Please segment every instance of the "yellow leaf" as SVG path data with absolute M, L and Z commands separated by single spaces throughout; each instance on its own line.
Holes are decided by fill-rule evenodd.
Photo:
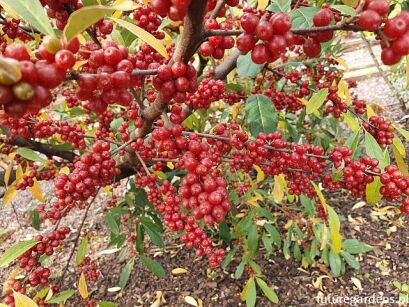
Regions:
M 358 2 L 358 0 L 342 0 L 342 2 L 346 5 L 353 7 L 357 7 L 356 6 Z
M 248 291 L 250 287 L 252 284 L 253 282 L 254 284 L 254 280 L 255 279 L 252 278 L 248 279 L 248 280 L 246 284 L 243 288 L 242 293 L 241 291 L 240 297 L 241 301 L 246 301 L 248 293 Z
M 82 34 L 78 34 L 80 35 L 77 35 L 77 37 L 81 45 L 82 43 L 82 45 L 86 44 L 87 40 L 85 38 Z
M 6 185 L 7 186 L 8 186 L 11 173 L 11 172 L 13 168 L 14 163 L 13 163 L 16 153 L 12 152 L 14 153 L 9 154 L 7 158 L 7 160 L 11 163 L 9 164 L 4 176 L 4 181 Z
M 405 158 L 406 156 L 406 151 L 404 146 L 400 138 L 395 135 L 394 134 L 393 143 L 393 144 L 399 152 L 402 157 Z
M 38 307 L 38 305 L 32 300 L 28 297 L 18 292 L 14 292 L 14 296 L 15 304 L 16 307 Z
M 274 186 L 272 194 L 273 194 L 273 198 L 276 203 L 280 203 L 283 200 L 284 196 L 284 192 L 287 184 L 283 174 L 279 174 L 281 175 L 275 175 L 274 178 Z
M 186 303 L 188 303 L 190 305 L 198 307 L 198 303 L 197 302 L 194 298 L 190 296 L 186 296 L 184 299 Z
M 260 182 L 264 181 L 265 177 L 265 175 L 261 168 L 257 165 L 253 165 L 253 167 L 257 172 L 257 174 L 256 183 L 260 183 Z
M 261 10 L 265 10 L 269 2 L 269 0 L 258 0 L 258 9 Z
M 138 7 L 137 3 L 135 3 L 131 0 L 117 0 L 113 3 L 113 7 L 118 8 L 118 9 L 113 15 L 114 18 L 118 18 L 120 17 L 122 13 L 121 11 L 127 11 L 136 9 Z
M 16 11 L 6 3 L 9 1 L 5 0 L 0 0 L 0 4 L 5 11 L 13 18 L 16 19 L 20 19 L 20 18 Z
M 76 70 L 80 68 L 82 66 L 88 62 L 89 61 L 85 61 L 86 60 L 82 61 L 77 61 L 74 66 L 74 70 Z
M 172 162 L 167 162 L 167 167 L 172 170 L 174 169 L 174 166 Z
M 187 270 L 183 268 L 176 268 L 172 270 L 172 274 L 175 275 L 181 275 L 189 272 L 187 271 L 189 270 Z
M 255 192 L 254 191 L 255 196 L 251 197 L 250 198 L 246 200 L 246 203 L 250 205 L 255 207 L 259 207 L 258 201 L 262 201 L 264 199 L 259 193 Z
M 22 166 L 19 164 L 17 167 L 16 174 L 16 178 L 15 183 L 18 184 L 22 182 L 24 174 L 23 173 Z
M 33 186 L 29 188 L 32 194 L 35 198 L 41 202 L 45 203 L 45 199 L 42 193 L 41 188 L 36 178 L 33 179 L 34 183 Z
M 376 116 L 376 114 L 372 107 L 369 105 L 367 105 L 367 115 L 368 119 L 372 117 L 372 116 Z
M 14 185 L 10 186 L 8 186 L 5 193 L 3 197 L 3 205 L 4 207 L 8 206 L 15 197 L 17 195 L 17 191 Z
M 333 59 L 334 59 L 342 66 L 348 70 L 349 68 L 348 64 L 345 62 L 345 60 L 339 57 L 333 57 Z
M 104 189 L 105 193 L 109 195 L 112 195 L 112 191 L 110 186 L 106 186 Z
M 331 236 L 332 244 L 332 248 L 335 253 L 339 253 L 341 251 L 342 241 L 342 237 L 340 233 L 338 232 L 334 232 L 332 229 L 331 232 Z
M 341 80 L 338 85 L 338 95 L 343 98 L 345 98 L 345 101 L 348 106 L 351 105 L 351 96 L 349 90 L 348 84 L 345 80 Z
M 286 122 L 284 121 L 279 121 L 278 126 L 280 127 L 278 128 L 285 129 L 286 125 Z
M 238 114 L 238 108 L 237 104 L 234 104 L 232 107 L 232 119 L 235 120 L 237 118 Z
M 355 132 L 359 130 L 359 123 L 355 117 L 351 115 L 351 114 L 348 110 L 343 116 L 345 122 L 350 128 L 353 132 Z
M 91 25 L 95 23 L 106 15 L 110 13 L 115 10 L 114 8 L 100 5 L 94 6 L 86 6 L 72 13 L 69 18 L 63 32 L 68 43 L 75 37 L 79 34 L 83 32 Z
M 311 183 L 313 186 L 323 206 L 325 210 L 326 212 L 327 210 L 327 205 L 326 200 L 319 187 L 312 181 L 311 182 Z
M 164 40 L 167 47 L 170 47 L 172 45 L 173 41 L 170 35 L 166 32 L 163 33 L 165 33 L 165 37 Z
M 62 174 L 66 174 L 66 175 L 70 174 L 70 169 L 68 167 L 64 167 L 59 170 L 60 175 L 62 172 Z
M 170 58 L 167 52 L 166 49 L 159 40 L 154 37 L 154 36 L 143 29 L 129 22 L 120 19 L 114 18 L 110 18 L 113 20 L 123 27 L 125 28 L 134 34 L 139 38 L 156 50 L 159 53 L 166 59 Z
M 79 281 L 79 285 L 78 287 L 81 297 L 84 299 L 88 298 L 89 293 L 88 295 L 87 285 L 84 274 L 82 272 Z
M 163 180 L 167 179 L 167 177 L 165 173 L 161 171 L 152 171 L 152 173 L 153 173 L 161 179 Z
M 309 105 L 308 104 L 308 101 L 304 98 L 296 98 L 305 106 Z M 318 110 L 316 110 L 311 114 L 313 114 L 318 118 L 320 118 L 320 114 Z M 285 122 L 283 122 L 284 124 L 283 129 L 285 126 Z
M 9 306 L 3 303 L 0 303 L 0 307 L 7 307 Z
M 397 165 L 399 169 L 403 174 L 405 176 L 409 176 L 409 171 L 407 165 L 404 160 L 404 158 L 394 144 L 392 146 L 392 150 L 394 154 L 396 162 Z
M 328 235 L 327 228 L 326 224 L 324 224 L 322 229 L 322 233 L 321 244 L 320 250 L 324 250 L 328 242 Z

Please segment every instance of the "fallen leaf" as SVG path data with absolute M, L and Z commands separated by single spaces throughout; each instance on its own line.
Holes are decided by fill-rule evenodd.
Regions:
M 186 296 L 184 299 L 186 303 L 188 303 L 190 305 L 198 307 L 199 306 L 197 302 L 194 298 L 190 296 Z
M 362 282 L 358 279 L 354 277 L 351 277 L 351 280 L 353 283 L 358 289 L 358 290 L 362 291 L 363 289 L 361 283 Z
M 172 270 L 172 274 L 175 275 L 180 275 L 188 273 L 188 270 L 187 270 L 183 268 L 176 268 Z

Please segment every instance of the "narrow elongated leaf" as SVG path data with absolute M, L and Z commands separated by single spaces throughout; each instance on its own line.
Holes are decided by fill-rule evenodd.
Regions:
M 79 265 L 83 262 L 84 259 L 86 254 L 87 254 L 88 244 L 88 239 L 87 237 L 83 239 L 82 240 L 79 246 L 76 257 L 76 264 Z
M 8 7 L 12 9 L 21 19 L 27 22 L 31 25 L 36 29 L 41 32 L 48 35 L 56 35 L 53 29 L 51 26 L 49 18 L 46 14 L 44 9 L 39 0 L 29 0 L 31 1 L 23 0 L 0 0 L 0 4 L 4 4 Z
M 64 302 L 68 300 L 75 292 L 72 290 L 67 290 L 60 292 L 57 296 L 53 297 L 49 298 L 51 299 L 46 300 L 46 303 L 50 304 L 54 304 Z
M 409 172 L 408 167 L 404 159 L 404 157 L 399 150 L 400 149 L 397 149 L 395 145 L 392 145 L 392 151 L 393 151 L 396 162 L 397 165 L 399 169 L 403 174 L 405 176 L 409 176 Z
M 109 228 L 112 232 L 113 233 L 117 235 L 119 234 L 119 227 L 115 219 L 111 213 L 108 213 L 106 217 L 106 223 Z
M 334 209 L 328 205 L 327 204 L 328 220 L 328 221 L 330 229 L 332 245 L 332 251 L 336 253 L 337 254 L 340 252 L 342 244 L 342 236 L 340 233 L 340 221 L 338 216 Z
M 342 261 L 340 255 L 331 250 L 329 256 L 329 262 L 331 269 L 332 274 L 336 277 L 338 277 L 341 273 Z
M 84 273 L 81 273 L 79 281 L 78 289 L 81 296 L 84 299 L 88 298 L 89 295 L 88 290 L 87 283 L 85 278 Z
M 354 256 L 353 257 L 350 253 L 343 251 L 341 253 L 342 256 L 349 265 L 353 268 L 358 270 L 360 267 L 360 265 L 358 261 L 356 260 Z
M 169 56 L 164 45 L 157 39 L 151 34 L 143 29 L 127 21 L 115 18 L 110 18 L 113 20 L 123 27 L 127 29 L 153 48 L 166 59 L 170 58 L 169 57 Z
M 160 264 L 152 259 L 142 255 L 140 257 L 143 264 L 153 273 L 157 276 L 161 278 L 164 278 L 166 274 L 164 269 L 163 268 Z
M 380 168 L 384 168 L 385 166 L 384 152 L 383 151 L 375 139 L 370 133 L 366 132 L 365 135 L 365 147 L 367 154 L 371 157 L 378 159 L 380 164 Z
M 257 284 L 258 284 L 264 294 L 272 303 L 277 304 L 278 304 L 279 300 L 277 295 L 273 289 L 269 287 L 265 281 L 260 278 L 256 277 Z
M 355 254 L 364 253 L 374 250 L 373 249 L 371 246 L 364 243 L 356 239 L 347 239 L 346 241 L 345 239 L 342 245 L 343 250 L 351 254 Z
M 64 35 L 67 41 L 69 42 L 79 34 L 83 32 L 89 27 L 105 16 L 115 11 L 115 9 L 111 7 L 104 6 L 98 5 L 93 6 L 86 6 L 72 13 L 69 18 L 67 24 L 64 29 Z
M 233 259 L 235 255 L 238 250 L 238 246 L 235 246 L 226 256 L 224 259 L 223 263 L 222 263 L 221 267 L 224 269 L 230 264 Z
M 246 242 L 246 244 L 249 254 L 253 256 L 256 254 L 258 247 L 258 231 L 257 226 L 256 224 L 252 224 L 250 227 L 249 231 L 248 229 L 248 234 Z
M 132 257 L 123 269 L 120 275 L 120 277 L 119 286 L 123 289 L 124 289 L 128 281 L 133 268 L 134 267 L 135 257 Z
M 164 243 L 162 238 L 160 234 L 155 229 L 148 227 L 144 225 L 144 228 L 146 232 L 152 241 L 155 245 L 162 248 L 164 247 Z
M 38 307 L 38 306 L 35 302 L 25 295 L 18 292 L 14 292 L 14 302 L 16 307 Z
M 273 104 L 269 98 L 263 95 L 256 94 L 258 95 L 253 95 L 248 98 L 245 108 L 247 124 L 252 135 L 255 136 L 262 132 L 267 133 L 271 133 L 275 131 L 277 127 L 278 122 L 278 118 L 276 110 Z
M 29 189 L 34 197 L 38 200 L 43 203 L 45 202 L 45 199 L 42 193 L 41 187 L 40 186 L 36 178 L 34 178 L 33 181 L 33 186 L 29 187 Z
M 45 160 L 41 157 L 40 157 L 38 153 L 37 153 L 31 149 L 23 147 L 17 149 L 17 154 L 26 159 L 29 160 L 37 162 L 44 162 Z
M 26 241 L 20 242 L 10 248 L 4 252 L 0 259 L 0 267 L 4 266 L 8 264 L 16 259 L 25 252 L 34 246 L 39 242 L 35 240 L 28 240 L 30 241 Z
M 323 88 L 325 89 L 322 89 L 311 97 L 311 98 L 308 102 L 306 110 L 307 115 L 308 114 L 312 114 L 322 106 L 328 94 L 328 88 Z
M 254 278 L 249 279 L 249 283 L 246 300 L 246 306 L 249 307 L 254 307 L 256 302 L 256 285 L 254 281 Z

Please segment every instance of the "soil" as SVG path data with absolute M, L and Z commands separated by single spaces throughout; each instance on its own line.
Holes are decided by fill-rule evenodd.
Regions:
M 344 275 L 338 278 L 332 278 L 328 268 L 317 262 L 314 267 L 306 269 L 301 268 L 300 264 L 292 259 L 287 261 L 281 253 L 277 253 L 267 258 L 260 257 L 259 263 L 265 276 L 266 282 L 274 288 L 280 300 L 279 306 L 318 306 L 317 297 L 342 296 L 370 296 L 391 297 L 397 300 L 400 291 L 391 283 L 395 281 L 409 284 L 409 248 L 408 217 L 396 215 L 393 209 L 387 210 L 387 204 L 379 204 L 375 206 L 356 204 L 356 200 L 343 193 L 327 195 L 327 202 L 338 212 L 342 221 L 342 233 L 345 238 L 356 238 L 374 247 L 373 251 L 359 256 L 361 268 L 355 271 L 349 267 Z M 184 301 L 186 296 L 202 301 L 204 306 L 245 306 L 240 300 L 240 293 L 248 277 L 246 272 L 239 281 L 233 277 L 238 260 L 233 261 L 225 270 L 218 269 L 216 276 L 209 274 L 206 260 L 196 258 L 193 251 L 187 250 L 180 245 L 178 239 L 169 234 L 166 238 L 166 250 L 150 249 L 150 255 L 165 268 L 166 278 L 160 279 L 149 272 L 137 258 L 126 288 L 122 291 L 112 291 L 118 286 L 120 272 L 130 258 L 119 262 L 117 258 L 118 254 L 105 254 L 108 233 L 105 225 L 103 212 L 108 196 L 101 193 L 90 209 L 84 228 L 91 240 L 90 256 L 97 262 L 102 275 L 97 284 L 88 284 L 91 299 L 115 302 L 119 307 L 146 306 L 159 306 L 158 299 L 165 306 L 191 306 Z M 0 254 L 18 241 L 29 239 L 39 233 L 30 226 L 30 214 L 32 206 L 36 205 L 29 192 L 23 192 L 9 206 L 0 210 Z M 393 95 L 381 78 L 376 77 L 358 82 L 357 94 L 371 101 L 376 101 L 386 106 L 394 101 Z M 83 212 L 74 212 L 62 221 L 62 225 L 68 225 L 74 230 L 64 244 L 64 252 L 51 259 L 50 266 L 58 277 L 61 273 L 75 240 Z M 76 289 L 79 277 L 73 260 L 69 267 L 64 283 L 65 288 Z M 75 296 L 68 301 L 65 306 L 81 306 L 81 299 L 77 290 Z M 40 183 L 48 201 L 52 200 L 52 188 L 46 183 Z M 0 268 L 0 278 L 4 282 L 13 268 Z M 395 119 L 404 116 L 401 110 L 385 109 Z M 263 296 L 258 295 L 257 306 L 272 306 Z M 174 268 L 185 268 L 187 273 L 179 275 L 171 274 Z M 41 228 L 44 232 L 53 228 L 52 224 Z M 358 306 L 381 306 L 379 303 L 372 304 L 368 303 Z M 397 306 L 397 304 L 384 304 L 384 306 Z M 331 306 L 345 306 L 345 303 Z

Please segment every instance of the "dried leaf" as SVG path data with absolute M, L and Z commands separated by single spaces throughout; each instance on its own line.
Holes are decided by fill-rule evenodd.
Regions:
M 84 274 L 82 272 L 79 281 L 79 285 L 78 287 L 81 297 L 84 299 L 88 298 L 88 292 L 87 285 Z
M 188 273 L 188 270 L 187 270 L 183 268 L 176 268 L 172 270 L 172 274 L 175 275 L 180 275 Z
M 184 299 L 186 303 L 188 303 L 190 305 L 198 307 L 199 306 L 197 301 L 192 297 L 190 296 L 186 296 Z

